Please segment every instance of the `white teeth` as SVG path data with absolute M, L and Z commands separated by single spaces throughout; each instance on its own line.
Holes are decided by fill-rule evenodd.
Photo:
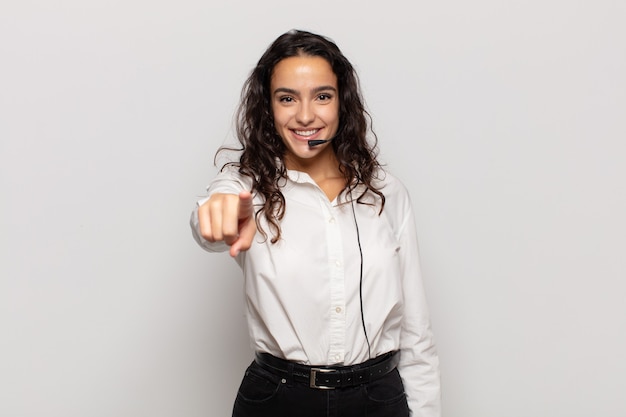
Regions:
M 316 130 L 310 130 L 302 131 L 294 130 L 295 133 L 301 136 L 311 136 L 316 133 L 317 133 L 319 129 L 314 129 Z

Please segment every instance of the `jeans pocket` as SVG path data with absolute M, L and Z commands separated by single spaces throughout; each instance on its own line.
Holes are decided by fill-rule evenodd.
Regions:
M 364 393 L 368 400 L 375 404 L 384 405 L 390 405 L 404 401 L 406 403 L 406 396 L 402 382 L 398 370 L 394 369 L 393 371 L 379 379 L 378 379 L 363 386 Z
M 278 392 L 282 384 L 279 378 L 260 368 L 256 363 L 252 363 L 246 371 L 237 394 L 237 399 L 252 404 L 262 404 L 274 398 Z

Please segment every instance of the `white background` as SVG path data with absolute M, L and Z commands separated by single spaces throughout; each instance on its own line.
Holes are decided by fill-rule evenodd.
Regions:
M 244 368 L 251 359 L 243 315 L 240 271 L 227 255 L 206 254 L 192 242 L 188 214 L 217 169 L 211 164 L 215 150 L 232 136 L 232 119 L 242 83 L 270 41 L 291 28 L 307 29 L 332 37 L 357 68 L 380 141 L 381 159 L 408 187 L 414 200 L 429 303 L 441 358 L 445 417 L 624 417 L 626 411 L 626 3 L 620 0 L 442 1 L 265 1 L 19 0 L 0 4 L 0 415 L 8 417 L 175 417 L 228 416 Z

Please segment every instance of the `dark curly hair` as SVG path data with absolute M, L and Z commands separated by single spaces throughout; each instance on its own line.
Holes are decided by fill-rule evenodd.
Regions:
M 270 82 L 274 67 L 283 59 L 296 56 L 316 56 L 324 58 L 330 65 L 337 78 L 339 105 L 339 132 L 331 143 L 340 164 L 339 168 L 345 179 L 346 186 L 350 194 L 359 183 L 365 186 L 364 191 L 356 198 L 359 203 L 369 190 L 380 198 L 380 213 L 384 207 L 385 199 L 383 193 L 372 184 L 381 165 L 377 160 L 377 138 L 371 127 L 371 117 L 365 108 L 356 71 L 334 42 L 322 36 L 305 31 L 293 30 L 278 37 L 264 53 L 243 86 L 240 103 L 236 116 L 236 133 L 242 149 L 223 147 L 219 149 L 216 156 L 223 150 L 241 151 L 239 162 L 230 161 L 222 166 L 222 170 L 228 166 L 236 166 L 241 174 L 251 178 L 254 192 L 260 193 L 264 198 L 264 204 L 255 214 L 258 230 L 267 238 L 267 234 L 260 225 L 259 216 L 264 215 L 273 233 L 272 243 L 277 242 L 281 237 L 280 220 L 284 217 L 286 203 L 278 183 L 287 178 L 284 158 L 286 148 L 274 125 L 271 103 Z M 368 140 L 368 130 L 372 133 L 371 144 Z

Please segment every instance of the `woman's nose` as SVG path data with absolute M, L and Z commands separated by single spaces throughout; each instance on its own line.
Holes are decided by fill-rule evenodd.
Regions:
M 314 120 L 315 116 L 309 103 L 301 102 L 298 108 L 296 115 L 296 121 L 304 125 L 311 123 Z

